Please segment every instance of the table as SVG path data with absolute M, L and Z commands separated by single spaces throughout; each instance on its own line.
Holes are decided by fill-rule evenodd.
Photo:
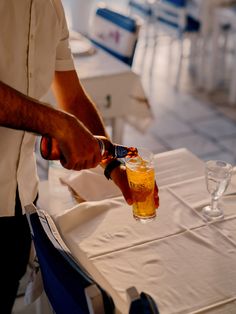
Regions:
M 122 143 L 123 129 L 123 122 L 127 121 L 132 124 L 135 128 L 143 132 L 150 124 L 153 117 L 149 103 L 144 91 L 141 81 L 140 76 L 136 73 L 127 65 L 98 47 L 96 47 L 94 53 L 74 54 L 75 67 L 81 82 L 88 94 L 95 103 L 105 121 L 111 121 L 112 131 L 112 140 L 117 143 Z M 79 43 L 84 41 L 89 42 L 83 36 L 71 31 L 73 43 L 76 39 Z M 54 105 L 55 99 L 50 90 L 44 99 Z
M 80 204 L 76 204 L 66 187 L 59 184 L 58 178 L 72 175 L 63 169 L 53 169 L 49 178 L 49 182 L 41 182 L 39 196 L 39 206 L 49 212 L 53 218 L 64 240 L 73 254 L 105 289 L 111 293 L 119 313 L 126 314 L 128 310 L 128 305 L 126 289 L 132 285 L 136 287 L 139 292 L 144 291 L 154 298 L 162 314 L 179 313 L 183 314 L 198 313 L 216 314 L 234 313 L 236 309 L 236 219 L 235 204 L 236 196 L 225 196 L 222 200 L 225 210 L 225 219 L 217 222 L 207 223 L 201 215 L 201 209 L 203 205 L 209 202 L 209 196 L 206 191 L 204 179 L 204 163 L 186 149 L 180 149 L 155 155 L 156 179 L 160 189 L 160 206 L 158 210 L 156 220 L 147 224 L 138 223 L 132 217 L 131 208 L 126 204 L 121 196 L 95 201 L 88 201 Z M 234 175 L 228 192 L 236 191 L 236 175 Z

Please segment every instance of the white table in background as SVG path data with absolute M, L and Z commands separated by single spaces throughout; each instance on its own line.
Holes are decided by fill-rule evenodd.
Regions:
M 126 289 L 131 286 L 135 286 L 139 292 L 144 291 L 152 296 L 158 305 L 161 314 L 184 313 L 224 314 L 236 312 L 236 215 L 235 196 L 222 198 L 225 211 L 225 220 L 208 224 L 204 221 L 201 212 L 202 206 L 208 203 L 210 199 L 205 187 L 204 170 L 204 163 L 184 148 L 160 154 L 155 155 L 156 179 L 159 186 L 160 206 L 157 212 L 156 220 L 147 224 L 138 223 L 133 219 L 131 209 L 124 201 L 122 197 L 113 198 L 76 204 L 66 187 L 59 184 L 58 177 L 69 175 L 63 169 L 56 171 L 49 176 L 50 182 L 41 182 L 38 205 L 49 212 L 53 218 L 64 240 L 72 253 L 107 291 L 111 294 L 120 313 L 127 314 L 128 304 L 126 293 Z M 236 176 L 234 176 L 229 191 L 236 191 Z

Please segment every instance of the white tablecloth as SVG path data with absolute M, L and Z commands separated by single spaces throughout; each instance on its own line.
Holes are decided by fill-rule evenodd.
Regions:
M 161 314 L 180 313 L 219 313 L 223 314 L 236 312 L 236 221 L 235 204 L 236 196 L 225 197 L 221 200 L 225 210 L 225 220 L 207 224 L 201 214 L 201 207 L 209 202 L 209 196 L 205 188 L 204 173 L 204 164 L 187 150 L 181 149 L 155 156 L 156 171 L 156 179 L 160 189 L 160 204 L 155 221 L 145 224 L 141 224 L 133 219 L 131 207 L 125 203 L 122 196 L 96 201 L 89 201 L 76 205 L 71 201 L 58 203 L 63 191 L 67 186 L 61 186 L 56 189 L 55 182 L 51 186 L 51 196 L 46 194 L 46 182 L 41 185 L 41 193 L 44 197 L 41 207 L 51 213 L 64 240 L 74 255 L 87 269 L 111 294 L 120 313 L 127 313 L 128 309 L 126 289 L 134 285 L 139 292 L 144 291 L 148 293 L 155 299 Z M 231 186 L 228 192 L 236 191 L 236 176 L 233 176 Z M 61 172 L 60 176 L 67 177 L 71 174 Z M 63 194 L 67 200 L 69 195 Z

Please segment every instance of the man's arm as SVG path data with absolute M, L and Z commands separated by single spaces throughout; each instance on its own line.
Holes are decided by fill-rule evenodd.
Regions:
M 95 135 L 102 135 L 108 137 L 102 119 L 95 106 L 89 97 L 86 93 L 80 82 L 75 70 L 70 71 L 61 71 L 63 72 L 56 71 L 53 82 L 52 87 L 58 106 L 62 109 L 78 117 L 81 122 Z
M 55 96 L 58 104 L 62 109 L 71 113 L 76 116 L 79 120 L 83 122 L 90 131 L 95 135 L 103 135 L 109 137 L 106 133 L 104 125 L 101 118 L 94 105 L 84 90 L 78 78 L 76 71 L 68 71 L 64 72 L 55 72 L 55 75 L 52 87 Z M 111 174 L 111 177 L 115 184 L 119 187 L 128 203 L 132 205 L 132 198 L 127 178 L 126 171 L 125 167 L 121 165 L 113 170 Z M 101 162 L 101 166 L 104 168 L 106 164 Z
M 53 90 L 58 104 L 62 109 L 67 111 L 79 118 L 94 135 L 102 135 L 107 136 L 104 125 L 98 112 L 97 111 L 95 106 L 87 95 L 82 86 L 78 78 L 77 74 L 75 70 L 71 71 L 61 72 L 56 72 L 53 83 Z M 127 178 L 126 170 L 125 166 L 121 165 L 114 169 L 111 174 L 111 177 L 114 183 L 120 188 L 127 203 L 131 205 L 133 202 L 132 197 Z M 159 206 L 158 189 L 155 185 L 155 192 L 154 199 L 157 208 Z M 101 166 L 104 168 L 106 164 L 101 162 Z
M 89 130 L 85 127 L 83 123 L 77 119 L 74 115 L 67 113 L 61 110 L 57 110 L 46 105 L 22 94 L 14 89 L 1 82 L 0 83 L 0 126 L 27 131 L 43 135 L 47 135 L 56 139 L 59 144 L 60 149 L 64 158 L 62 162 L 66 168 L 78 170 L 85 168 L 95 167 L 100 161 L 101 157 L 98 143 Z

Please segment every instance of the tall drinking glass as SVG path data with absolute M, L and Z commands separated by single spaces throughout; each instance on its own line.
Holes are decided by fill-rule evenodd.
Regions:
M 205 172 L 206 184 L 208 192 L 211 194 L 211 204 L 203 208 L 202 212 L 205 218 L 209 220 L 220 219 L 224 216 L 223 208 L 219 206 L 218 202 L 220 198 L 226 190 L 229 184 L 231 179 L 232 169 L 232 165 L 226 162 L 219 160 L 211 160 L 206 162 Z
M 153 160 L 154 155 L 148 150 L 142 148 L 138 148 L 138 156 L 134 157 L 125 157 L 128 180 L 134 202 L 133 205 L 133 215 L 136 220 L 143 222 L 147 222 L 154 219 L 156 215 L 156 211 L 154 199 L 155 175 Z

